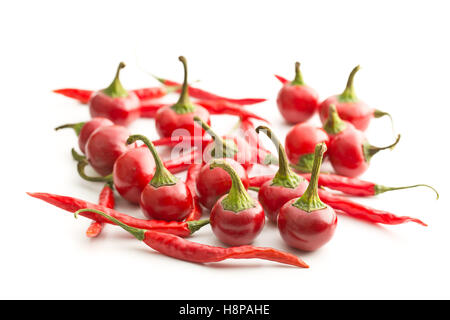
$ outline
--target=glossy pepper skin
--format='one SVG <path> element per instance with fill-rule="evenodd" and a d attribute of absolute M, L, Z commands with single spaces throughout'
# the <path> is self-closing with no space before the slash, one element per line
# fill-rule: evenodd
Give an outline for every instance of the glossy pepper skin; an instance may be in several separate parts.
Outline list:
<path fill-rule="evenodd" d="M 150 181 L 141 192 L 139 204 L 145 216 L 150 219 L 170 221 L 183 221 L 194 209 L 194 199 L 188 186 L 182 181 L 178 179 L 170 173 L 164 165 L 156 150 L 155 146 L 145 136 L 139 135 L 132 135 L 127 140 L 127 144 L 131 144 L 138 140 L 143 141 L 153 157 L 155 168 L 155 173 Z"/>
<path fill-rule="evenodd" d="M 110 120 L 106 118 L 97 117 L 92 119 L 84 124 L 80 132 L 78 140 L 78 144 L 81 151 L 85 154 L 86 152 L 86 144 L 89 138 L 94 131 L 101 127 L 111 126 L 115 124 Z"/>
<path fill-rule="evenodd" d="M 196 185 L 200 203 L 206 208 L 210 210 L 221 196 L 225 195 L 230 190 L 232 182 L 229 175 L 225 170 L 218 168 L 210 169 L 210 163 L 203 165 L 198 175 Z M 247 189 L 249 185 L 248 176 L 246 170 L 237 162 L 231 159 L 227 159 L 227 163 L 234 169 L 240 178 L 245 188 Z"/>
<path fill-rule="evenodd" d="M 291 164 L 303 172 L 311 172 L 314 154 L 314 149 L 317 144 L 323 142 L 327 144 L 329 143 L 329 138 L 326 132 L 322 129 L 305 123 L 306 124 L 298 124 L 291 128 L 285 139 L 285 147 L 287 156 Z"/>
<path fill-rule="evenodd" d="M 229 160 L 220 159 L 211 163 L 210 168 L 220 167 L 228 173 L 232 181 L 232 186 L 228 193 L 220 198 L 216 203 L 211 211 L 210 218 L 211 227 L 216 237 L 224 243 L 232 246 L 251 244 L 263 229 L 265 222 L 265 218 L 264 211 L 260 204 L 249 196 L 238 175 L 227 162 Z"/>
<path fill-rule="evenodd" d="M 122 61 L 118 67 L 115 78 L 108 88 L 98 91 L 91 96 L 88 103 L 91 117 L 103 117 L 109 119 L 118 125 L 127 126 L 140 117 L 140 101 L 138 97 L 134 92 L 125 90 L 120 82 L 119 77 L 120 70 L 126 66 Z"/>
<path fill-rule="evenodd" d="M 337 110 L 333 104 L 329 108 L 329 118 L 323 127 L 329 134 L 331 138 L 328 153 L 329 159 L 333 167 L 337 174 L 349 177 L 357 177 L 364 173 L 368 168 L 371 157 L 383 149 L 392 148 L 399 142 L 400 135 L 394 144 L 386 147 L 376 147 L 369 144 L 363 132 L 357 129 L 350 123 L 342 120 L 339 116 Z"/>
<path fill-rule="evenodd" d="M 105 176 L 112 173 L 114 164 L 118 157 L 130 148 L 126 143 L 129 133 L 128 129 L 122 126 L 114 125 L 110 126 L 102 127 L 93 132 L 86 143 L 86 156 L 87 160 L 97 173 L 103 176 Z"/>
<path fill-rule="evenodd" d="M 283 117 L 288 123 L 295 124 L 304 122 L 310 119 L 318 110 L 319 99 L 316 91 L 304 83 L 300 70 L 300 63 L 296 61 L 296 78 L 291 82 L 285 83 L 278 93 L 277 100 L 277 105 L 280 112 Z"/>
<path fill-rule="evenodd" d="M 203 135 L 204 133 L 194 122 L 193 118 L 197 116 L 205 122 L 210 124 L 209 112 L 202 107 L 191 103 L 189 98 L 187 61 L 184 57 L 180 56 L 179 59 L 183 64 L 184 70 L 184 80 L 180 97 L 177 103 L 173 105 L 160 108 L 157 112 L 155 118 L 155 123 L 156 129 L 160 137 L 170 137 L 173 135 L 177 136 L 184 135 Z"/>
<path fill-rule="evenodd" d="M 331 239 L 334 234 L 337 224 L 337 216 L 333 209 L 322 202 L 318 195 L 318 178 L 323 155 L 326 150 L 326 146 L 323 142 L 316 146 L 315 151 L 313 168 L 310 182 L 307 189 L 301 197 L 289 201 L 280 209 L 278 217 L 278 229 L 284 241 L 289 245 L 295 248 L 306 251 L 312 251 L 321 247 Z"/>
<path fill-rule="evenodd" d="M 357 130 L 365 131 L 369 125 L 372 118 L 377 118 L 385 116 L 390 116 L 388 113 L 372 108 L 363 101 L 357 98 L 353 85 L 353 80 L 356 73 L 360 68 L 358 64 L 352 71 L 349 76 L 346 88 L 342 94 L 332 96 L 323 101 L 319 106 L 319 112 L 320 118 L 323 124 L 327 121 L 329 113 L 329 108 L 332 104 L 336 106 L 339 116 L 344 120 L 351 123 Z"/>

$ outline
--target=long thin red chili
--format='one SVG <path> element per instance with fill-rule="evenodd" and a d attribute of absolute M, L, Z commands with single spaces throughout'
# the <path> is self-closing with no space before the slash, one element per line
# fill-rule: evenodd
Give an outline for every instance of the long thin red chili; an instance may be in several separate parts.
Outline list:
<path fill-rule="evenodd" d="M 163 87 L 154 87 L 137 89 L 131 90 L 131 91 L 135 93 L 141 101 L 143 101 L 161 98 L 168 94 L 171 91 L 166 88 L 167 87 L 161 86 Z"/>
<path fill-rule="evenodd" d="M 226 114 L 238 116 L 244 118 L 250 118 L 260 120 L 269 123 L 269 121 L 262 117 L 254 113 L 242 108 L 235 104 L 231 103 L 227 101 L 211 100 L 199 100 L 195 102 L 195 103 L 203 107 L 208 110 L 212 114 Z"/>
<path fill-rule="evenodd" d="M 213 141 L 210 137 L 200 136 L 176 136 L 172 137 L 166 137 L 151 141 L 156 146 L 166 146 L 173 147 L 181 143 L 189 143 L 191 147 L 195 146 L 199 146 L 203 148 L 208 144 Z"/>
<path fill-rule="evenodd" d="M 159 109 L 167 105 L 168 104 L 158 103 L 153 103 L 145 102 L 141 104 L 140 109 L 140 117 L 143 118 L 155 118 L 155 116 Z"/>
<path fill-rule="evenodd" d="M 87 104 L 91 96 L 94 92 L 95 91 L 89 90 L 70 88 L 63 88 L 65 89 L 61 89 L 53 90 L 54 94 L 55 93 L 61 94 L 67 97 L 77 100 L 81 103 L 83 104 Z"/>
<path fill-rule="evenodd" d="M 190 215 L 186 218 L 186 221 L 191 221 L 200 219 L 202 215 L 202 210 L 200 206 L 198 196 L 196 190 L 196 181 L 199 173 L 202 167 L 202 163 L 194 163 L 189 166 L 187 174 L 185 183 L 189 188 L 194 199 L 194 209 Z"/>
<path fill-rule="evenodd" d="M 268 260 L 284 264 L 305 268 L 310 267 L 302 260 L 294 255 L 271 248 L 257 247 L 248 245 L 244 246 L 225 248 L 196 243 L 182 238 L 175 235 L 148 230 L 134 228 L 115 219 L 102 212 L 96 211 L 94 214 L 101 215 L 106 219 L 112 220 L 112 222 L 117 224 L 153 249 L 163 254 L 178 259 L 198 263 L 204 263 L 217 262 L 229 259 L 251 259 L 255 258 L 259 259 Z M 86 210 L 80 210 L 79 214 L 86 213 Z"/>
<path fill-rule="evenodd" d="M 319 188 L 319 196 L 322 201 L 335 209 L 338 209 L 343 211 L 349 216 L 362 220 L 374 223 L 380 223 L 390 225 L 395 225 L 407 222 L 415 222 L 424 226 L 428 226 L 425 223 L 418 219 L 406 216 L 397 216 L 389 212 L 368 207 L 357 203 L 345 197 L 336 195 L 328 191 Z M 267 181 L 270 181 L 273 177 L 273 175 L 266 175 L 249 178 L 249 183 L 252 188 L 258 188 Z"/>
<path fill-rule="evenodd" d="M 256 98 L 251 98 L 237 99 L 229 98 L 217 95 L 201 89 L 189 86 L 189 95 L 194 98 L 198 99 L 209 100 L 227 101 L 233 103 L 237 105 L 248 105 L 260 103 L 265 101 L 268 99 Z M 162 78 L 154 77 L 163 84 L 167 86 L 181 86 L 180 83 L 169 80 Z M 178 92 L 182 91 L 178 88 Z"/>
<path fill-rule="evenodd" d="M 164 165 L 168 171 L 169 170 L 172 173 L 178 173 L 187 170 L 191 164 L 196 162 L 197 161 L 201 161 L 197 159 L 203 154 L 195 149 L 190 151 L 190 152 L 175 159 L 171 160 L 164 161 Z"/>
<path fill-rule="evenodd" d="M 423 186 L 432 189 L 436 194 L 438 200 L 439 197 L 438 192 L 432 187 L 428 185 L 424 184 L 419 184 L 407 186 L 397 187 L 389 187 L 362 180 L 355 178 L 351 178 L 338 175 L 334 174 L 330 174 L 320 173 L 318 184 L 321 186 L 327 187 L 334 190 L 340 191 L 346 194 L 356 196 L 364 196 L 362 197 L 372 196 L 389 191 L 413 188 Z M 310 173 L 301 173 L 300 175 L 309 181 L 310 177 Z"/>
<path fill-rule="evenodd" d="M 281 76 L 275 74 L 274 76 L 283 84 L 285 84 L 289 82 L 290 81 L 285 78 Z"/>
<path fill-rule="evenodd" d="M 106 183 L 100 193 L 99 198 L 98 204 L 105 207 L 113 209 L 115 205 L 114 191 L 113 190 L 109 183 Z M 103 228 L 104 224 L 104 222 L 98 221 L 92 221 L 92 222 L 86 232 L 86 235 L 91 238 L 97 237 L 101 232 Z"/>
<path fill-rule="evenodd" d="M 240 129 L 244 132 L 244 137 L 249 144 L 252 148 L 254 153 L 257 157 L 256 162 L 260 164 L 277 164 L 278 160 L 277 157 L 273 156 L 272 153 L 261 145 L 259 137 L 255 130 L 255 127 L 252 121 L 248 118 L 240 118 Z"/>
<path fill-rule="evenodd" d="M 183 237 L 187 237 L 205 225 L 209 223 L 209 219 L 185 222 L 168 222 L 164 221 L 139 219 L 106 207 L 104 206 L 98 205 L 79 199 L 71 197 L 45 193 L 26 193 L 30 196 L 44 201 L 69 212 L 73 213 L 81 209 L 95 209 L 106 213 L 111 216 L 128 225 L 134 227 L 147 230 L 152 230 L 164 233 L 168 233 Z M 90 219 L 113 224 L 110 220 L 92 212 L 85 212 L 80 214 Z"/>

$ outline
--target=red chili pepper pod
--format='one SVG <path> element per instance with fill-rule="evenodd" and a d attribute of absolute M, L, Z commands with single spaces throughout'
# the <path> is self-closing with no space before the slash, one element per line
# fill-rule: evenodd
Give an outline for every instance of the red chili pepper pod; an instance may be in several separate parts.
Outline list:
<path fill-rule="evenodd" d="M 322 123 L 325 123 L 328 118 L 328 114 L 330 105 L 335 105 L 339 115 L 342 119 L 351 123 L 358 129 L 363 131 L 367 129 L 372 118 L 378 118 L 384 116 L 389 116 L 392 122 L 391 116 L 387 113 L 370 107 L 356 96 L 353 84 L 354 76 L 360 68 L 359 64 L 352 71 L 349 76 L 346 87 L 342 94 L 329 97 L 319 105 L 319 113 Z"/>
<path fill-rule="evenodd" d="M 284 264 L 305 268 L 309 267 L 304 261 L 294 255 L 271 248 L 256 247 L 248 245 L 244 246 L 225 248 L 211 246 L 192 242 L 174 235 L 166 234 L 159 232 L 135 228 L 128 225 L 103 212 L 95 210 L 95 214 L 100 215 L 118 225 L 144 243 L 153 249 L 167 256 L 182 260 L 198 263 L 218 262 L 228 259 L 254 259 L 254 258 L 272 261 Z M 79 214 L 86 213 L 86 211 L 93 211 L 90 209 L 79 210 Z"/>
<path fill-rule="evenodd" d="M 225 195 L 230 190 L 232 183 L 230 176 L 225 170 L 218 168 L 210 169 L 210 164 L 206 163 L 201 169 L 198 175 L 196 185 L 200 203 L 209 210 L 211 209 L 221 196 Z M 247 189 L 249 185 L 247 171 L 237 162 L 231 159 L 227 159 L 228 164 L 232 166 L 240 178 L 245 188 Z"/>
<path fill-rule="evenodd" d="M 342 175 L 350 177 L 358 177 L 368 169 L 370 160 L 375 154 L 382 150 L 391 149 L 400 141 L 400 134 L 394 143 L 385 147 L 377 147 L 369 144 L 363 132 L 356 129 L 352 124 L 341 120 L 334 105 L 330 105 L 330 116 L 324 127 L 327 132 L 331 135 L 331 139 L 328 152 L 329 159 L 336 173 Z"/>
<path fill-rule="evenodd" d="M 140 219 L 131 216 L 106 207 L 75 198 L 71 197 L 45 193 L 26 193 L 30 196 L 44 201 L 69 212 L 75 213 L 77 211 L 81 209 L 92 209 L 104 212 L 113 217 L 121 222 L 133 227 L 148 230 L 152 230 L 163 233 L 168 233 L 183 237 L 187 237 L 209 223 L 209 219 L 205 219 L 196 221 L 180 222 L 170 221 L 172 222 L 154 220 Z M 98 214 L 91 212 L 84 212 L 79 214 L 93 220 L 112 224 L 116 224 Z"/>
<path fill-rule="evenodd" d="M 200 105 L 206 109 L 211 114 L 216 114 L 220 115 L 223 114 L 234 115 L 239 117 L 255 119 L 269 123 L 269 121 L 262 117 L 254 113 L 242 108 L 239 106 L 232 103 L 226 101 L 204 100 L 197 100 L 196 103 Z"/>
<path fill-rule="evenodd" d="M 90 120 L 91 121 L 69 124 L 65 124 L 54 129 L 58 130 L 66 128 L 72 128 L 75 132 L 78 137 L 78 143 L 79 147 L 83 154 L 86 152 L 85 147 L 88 139 L 93 132 L 99 128 L 102 127 L 114 125 L 113 122 L 106 118 L 94 118 Z"/>
<path fill-rule="evenodd" d="M 277 100 L 277 105 L 280 112 L 283 117 L 288 123 L 295 124 L 304 122 L 310 119 L 316 112 L 318 108 L 319 101 L 317 92 L 313 89 L 305 84 L 300 70 L 300 63 L 296 61 L 295 68 L 295 79 L 291 82 L 285 83 L 278 93 Z"/>
<path fill-rule="evenodd" d="M 127 139 L 127 144 L 131 144 L 138 140 L 143 141 L 150 151 L 153 157 L 155 166 L 155 172 L 151 180 L 142 190 L 139 203 L 144 215 L 150 219 L 173 221 L 182 221 L 191 213 L 194 208 L 194 201 L 189 188 L 180 180 L 171 174 L 165 167 L 154 146 L 145 136 L 139 135 L 132 135 Z"/>
<path fill-rule="evenodd" d="M 325 143 L 321 143 L 316 146 L 312 173 L 311 174 L 311 180 L 306 190 L 300 198 L 293 199 L 284 204 L 279 211 L 278 220 L 278 228 L 283 239 L 287 244 L 295 248 L 306 251 L 313 251 L 321 247 L 329 241 L 334 234 L 337 224 L 337 216 L 333 209 L 322 202 L 318 194 L 318 178 L 323 155 L 326 151 L 326 147 Z"/>
<path fill-rule="evenodd" d="M 90 113 L 92 117 L 102 117 L 107 118 L 119 125 L 127 126 L 140 117 L 140 100 L 134 92 L 125 90 L 119 79 L 120 70 L 126 66 L 122 61 L 119 65 L 114 79 L 110 86 L 93 94 L 88 102 Z"/>
<path fill-rule="evenodd" d="M 94 92 L 95 91 L 89 90 L 70 88 L 65 88 L 63 89 L 57 89 L 52 92 L 57 93 L 76 100 L 83 104 L 87 104 Z"/>
<path fill-rule="evenodd" d="M 87 160 L 97 173 L 103 176 L 105 176 L 112 173 L 114 164 L 118 157 L 129 148 L 126 144 L 126 140 L 130 134 L 127 128 L 117 125 L 113 125 L 99 128 L 92 133 L 86 143 L 85 147 Z"/>
<path fill-rule="evenodd" d="M 311 172 L 314 156 L 314 149 L 317 144 L 323 142 L 327 144 L 329 143 L 329 138 L 326 132 L 321 128 L 315 127 L 306 123 L 295 125 L 288 133 L 285 139 L 285 147 L 287 156 L 292 165 L 299 170 L 303 172 Z"/>
<path fill-rule="evenodd" d="M 101 192 L 100 192 L 98 204 L 105 207 L 113 209 L 115 205 L 115 203 L 114 192 L 110 183 L 106 183 Z M 93 221 L 90 225 L 86 232 L 87 237 L 92 238 L 97 237 L 101 232 L 103 228 L 104 224 L 103 222 L 99 221 Z"/>
<path fill-rule="evenodd" d="M 264 211 L 260 203 L 251 198 L 238 175 L 230 165 L 225 160 L 214 160 L 210 165 L 210 169 L 221 168 L 227 172 L 231 178 L 232 184 L 229 192 L 218 200 L 212 209 L 210 215 L 210 219 L 211 227 L 216 237 L 224 243 L 230 245 L 244 245 L 252 243 L 262 230 L 265 223 L 265 218 Z"/>
<path fill-rule="evenodd" d="M 156 114 L 155 119 L 155 123 L 156 129 L 160 137 L 170 137 L 174 135 L 178 136 L 183 135 L 189 135 L 194 136 L 204 134 L 195 124 L 193 120 L 193 116 L 197 116 L 204 121 L 209 124 L 210 120 L 209 112 L 201 106 L 191 103 L 189 99 L 188 86 L 188 77 L 187 62 L 184 57 L 180 56 L 179 59 L 182 63 L 184 68 L 184 80 L 180 97 L 177 103 L 171 106 L 167 106 L 159 109 Z"/>
<path fill-rule="evenodd" d="M 263 132 L 270 138 L 277 148 L 279 157 L 278 161 L 279 165 L 279 169 L 274 177 L 260 185 L 260 188 L 258 194 L 258 199 L 270 221 L 276 223 L 280 208 L 287 202 L 292 199 L 299 197 L 304 193 L 308 186 L 307 181 L 291 171 L 285 151 L 282 145 L 269 128 L 260 125 L 256 130 L 257 133 Z"/>
<path fill-rule="evenodd" d="M 273 75 L 283 84 L 285 84 L 289 82 L 290 81 L 285 78 L 279 75 L 275 75 L 277 74 Z"/>
<path fill-rule="evenodd" d="M 190 190 L 194 200 L 194 210 L 190 213 L 192 214 L 188 215 L 185 221 L 191 221 L 200 219 L 202 215 L 202 210 L 199 203 L 199 199 L 197 194 L 196 187 L 197 179 L 200 171 L 202 167 L 202 163 L 192 163 L 189 167 L 187 173 L 185 183 L 186 185 Z"/>

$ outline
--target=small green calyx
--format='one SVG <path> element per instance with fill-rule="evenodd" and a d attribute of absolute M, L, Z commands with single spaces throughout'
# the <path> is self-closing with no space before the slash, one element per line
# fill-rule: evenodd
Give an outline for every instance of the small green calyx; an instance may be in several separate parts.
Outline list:
<path fill-rule="evenodd" d="M 200 229 L 204 226 L 210 223 L 210 220 L 208 219 L 204 219 L 200 220 L 190 221 L 187 222 L 189 230 L 190 230 L 191 234 L 192 234 Z"/>
<path fill-rule="evenodd" d="M 230 176 L 232 181 L 232 185 L 230 189 L 228 194 L 223 198 L 221 202 L 223 209 L 237 213 L 238 213 L 244 210 L 252 208 L 256 206 L 255 202 L 248 193 L 245 188 L 237 173 L 226 161 L 217 159 L 209 165 L 211 170 L 218 167 L 226 171 Z"/>
<path fill-rule="evenodd" d="M 383 147 L 378 147 L 371 145 L 368 141 L 364 142 L 362 146 L 364 157 L 366 162 L 369 163 L 372 157 L 381 150 L 390 149 L 392 150 L 398 143 L 400 141 L 401 135 L 399 134 L 396 139 L 395 142 L 390 145 Z"/>
<path fill-rule="evenodd" d="M 74 213 L 75 218 L 77 218 L 79 213 L 86 212 L 92 212 L 97 214 L 103 217 L 126 230 L 127 231 L 137 238 L 138 240 L 143 241 L 145 238 L 145 230 L 132 227 L 127 225 L 115 218 L 101 211 L 93 209 L 80 209 Z"/>
<path fill-rule="evenodd" d="M 149 149 L 154 159 L 156 169 L 153 177 L 149 184 L 155 188 L 158 188 L 164 186 L 174 185 L 177 183 L 178 179 L 167 170 L 157 152 L 155 147 L 151 141 L 146 137 L 142 135 L 132 135 L 126 140 L 128 145 L 133 143 L 138 140 L 142 141 Z"/>
<path fill-rule="evenodd" d="M 278 139 L 274 133 L 268 127 L 264 126 L 258 126 L 255 130 L 258 134 L 262 132 L 268 136 L 276 147 L 278 151 L 278 160 L 279 168 L 272 181 L 271 186 L 281 186 L 287 188 L 296 188 L 304 178 L 301 178 L 295 173 L 290 169 L 289 164 L 285 150 L 283 146 Z"/>
<path fill-rule="evenodd" d="M 125 64 L 121 61 L 117 69 L 115 77 L 111 84 L 106 88 L 102 90 L 103 93 L 111 97 L 112 98 L 119 98 L 126 97 L 129 95 L 127 91 L 122 85 L 119 78 L 120 72 L 120 70 L 124 68 Z"/>
<path fill-rule="evenodd" d="M 358 99 L 355 92 L 353 84 L 355 74 L 357 73 L 361 66 L 357 65 L 351 72 L 348 78 L 347 84 L 345 89 L 342 94 L 338 96 L 338 97 L 339 102 L 356 102 L 359 100 Z"/>
<path fill-rule="evenodd" d="M 195 111 L 195 105 L 191 103 L 191 102 L 189 98 L 188 73 L 187 62 L 185 58 L 186 57 L 180 56 L 179 59 L 182 63 L 184 68 L 184 79 L 179 99 L 177 103 L 171 106 L 172 110 L 173 110 L 178 114 L 182 114 L 191 113 Z"/>
<path fill-rule="evenodd" d="M 74 130 L 77 136 L 79 136 L 82 129 L 86 122 L 78 122 L 80 123 L 75 123 L 62 125 L 55 128 L 55 131 L 62 130 L 60 129 L 70 128 Z"/>
<path fill-rule="evenodd" d="M 330 108 L 329 109 L 328 118 L 323 127 L 324 130 L 330 135 L 335 135 L 343 131 L 347 126 L 347 124 L 340 118 L 335 105 L 333 104 L 328 107 Z"/>
<path fill-rule="evenodd" d="M 296 201 L 291 205 L 306 212 L 310 212 L 326 208 L 327 207 L 320 199 L 318 195 L 318 180 L 320 172 L 321 163 L 322 163 L 323 156 L 327 149 L 326 144 L 322 142 L 316 145 L 314 155 L 314 159 L 313 168 L 311 172 L 311 178 L 307 189 L 302 196 Z"/>
<path fill-rule="evenodd" d="M 197 116 L 194 116 L 193 119 L 197 124 L 201 126 L 203 130 L 207 132 L 214 140 L 214 147 L 211 151 L 211 156 L 216 159 L 225 158 L 233 158 L 237 153 L 239 151 L 237 146 L 233 140 L 229 139 L 224 139 L 218 135 L 212 130 L 208 124 L 207 124 Z"/>
<path fill-rule="evenodd" d="M 300 86 L 305 85 L 300 69 L 300 62 L 296 62 L 295 65 L 295 79 L 289 84 L 294 85 L 298 85 Z"/>

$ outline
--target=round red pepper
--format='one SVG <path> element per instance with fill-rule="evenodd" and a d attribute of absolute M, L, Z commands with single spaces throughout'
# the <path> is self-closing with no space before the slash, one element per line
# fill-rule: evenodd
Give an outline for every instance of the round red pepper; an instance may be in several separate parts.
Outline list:
<path fill-rule="evenodd" d="M 299 198 L 293 199 L 289 201 L 280 209 L 278 217 L 278 228 L 283 239 L 287 244 L 295 248 L 306 251 L 312 251 L 318 249 L 330 240 L 334 233 L 337 225 L 337 216 L 333 209 L 322 202 L 318 195 L 318 178 L 323 155 L 326 151 L 326 147 L 325 143 L 321 143 L 316 146 L 313 170 L 311 176 L 311 180 L 305 193 Z"/>
<path fill-rule="evenodd" d="M 140 199 L 140 206 L 145 216 L 151 219 L 170 221 L 182 221 L 191 213 L 194 208 L 194 201 L 190 190 L 183 181 L 178 179 L 169 172 L 165 167 L 152 142 L 142 135 L 131 135 L 127 141 L 127 145 L 139 140 L 143 141 L 150 151 L 154 160 L 155 172 L 152 178 L 142 191 Z"/>
<path fill-rule="evenodd" d="M 318 108 L 319 101 L 317 92 L 313 89 L 304 83 L 300 69 L 300 63 L 296 61 L 295 68 L 295 79 L 291 82 L 285 83 L 278 93 L 277 100 L 277 105 L 280 112 L 283 117 L 288 123 L 295 124 L 307 121 L 309 119 L 314 115 Z"/>
<path fill-rule="evenodd" d="M 126 66 L 122 61 L 119 65 L 114 79 L 110 86 L 93 94 L 88 102 L 90 113 L 92 117 L 104 117 L 109 119 L 119 125 L 127 126 L 140 117 L 140 101 L 138 97 L 134 92 L 125 90 L 119 79 L 120 70 Z"/>
<path fill-rule="evenodd" d="M 339 115 L 342 119 L 351 123 L 358 129 L 363 131 L 367 129 L 372 118 L 379 118 L 384 116 L 388 116 L 392 119 L 388 113 L 370 107 L 364 102 L 357 98 L 353 85 L 354 76 L 361 66 L 357 65 L 352 71 L 349 76 L 346 88 L 345 89 L 342 94 L 332 96 L 323 101 L 319 106 L 319 113 L 322 123 L 327 122 L 329 108 L 332 104 L 336 106 Z"/>
<path fill-rule="evenodd" d="M 262 230 L 265 223 L 265 218 L 264 211 L 259 202 L 252 199 L 247 192 L 238 175 L 226 161 L 222 160 L 216 160 L 211 163 L 210 168 L 221 168 L 227 172 L 231 178 L 232 184 L 229 192 L 218 200 L 211 211 L 210 220 L 212 229 L 217 238 L 227 245 L 244 245 L 252 243 Z"/>
<path fill-rule="evenodd" d="M 305 123 L 306 124 L 298 124 L 289 131 L 285 139 L 285 143 L 286 153 L 289 160 L 298 170 L 305 172 L 310 172 L 312 168 L 314 153 L 314 149 L 317 144 L 322 142 L 329 143 L 329 138 L 326 132 L 322 129 Z"/>
<path fill-rule="evenodd" d="M 182 56 L 178 59 L 183 63 L 184 69 L 184 80 L 180 97 L 177 103 L 171 106 L 166 106 L 159 109 L 156 114 L 155 119 L 155 126 L 160 137 L 170 137 L 173 135 L 177 136 L 184 135 L 189 135 L 193 136 L 205 133 L 195 125 L 193 117 L 197 116 L 210 125 L 210 119 L 209 112 L 204 108 L 198 105 L 191 103 L 189 98 L 187 77 L 188 75 L 186 59 Z"/>

